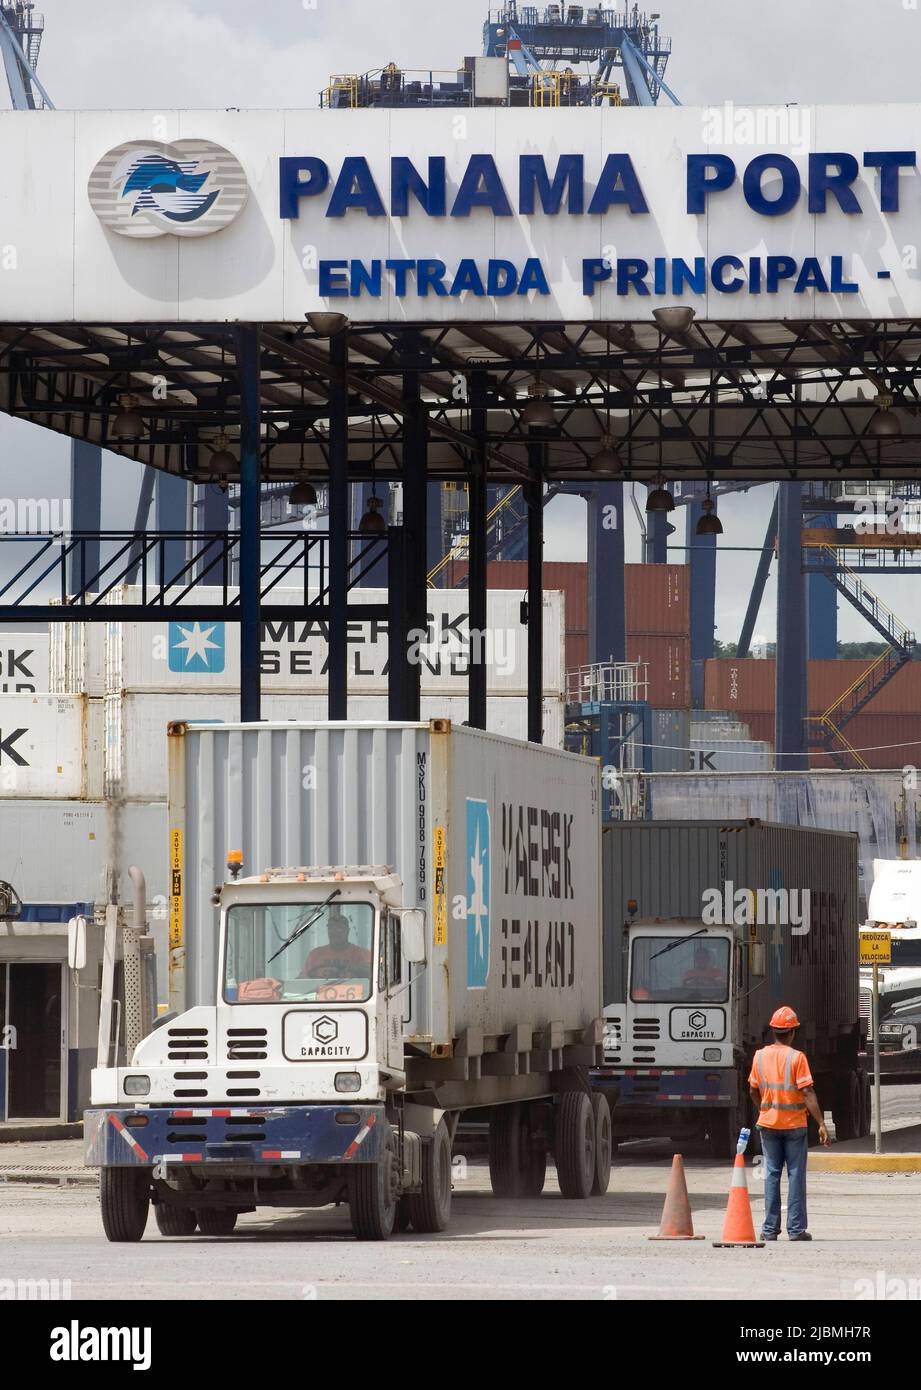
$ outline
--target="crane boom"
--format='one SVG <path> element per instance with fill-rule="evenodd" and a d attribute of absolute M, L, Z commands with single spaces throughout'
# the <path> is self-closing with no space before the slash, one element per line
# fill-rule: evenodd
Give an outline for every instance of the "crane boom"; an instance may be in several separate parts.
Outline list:
<path fill-rule="evenodd" d="M 54 109 L 54 105 L 37 75 L 36 70 L 44 27 L 43 16 L 34 14 L 34 4 L 29 0 L 0 0 L 0 49 L 14 110 Z"/>

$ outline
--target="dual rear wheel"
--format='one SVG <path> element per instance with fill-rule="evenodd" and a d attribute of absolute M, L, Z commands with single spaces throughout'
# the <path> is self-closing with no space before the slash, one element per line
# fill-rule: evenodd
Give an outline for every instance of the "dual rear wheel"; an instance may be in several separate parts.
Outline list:
<path fill-rule="evenodd" d="M 606 1193 L 609 1183 L 613 1149 L 610 1107 L 604 1094 L 579 1090 L 563 1093 L 556 1109 L 554 1154 L 560 1191 L 564 1197 L 578 1199 Z M 491 1119 L 489 1135 L 489 1164 L 492 1189 L 495 1196 L 509 1198 L 538 1197 L 544 1188 L 548 1151 L 546 1106 L 522 1102 L 499 1106 Z"/>

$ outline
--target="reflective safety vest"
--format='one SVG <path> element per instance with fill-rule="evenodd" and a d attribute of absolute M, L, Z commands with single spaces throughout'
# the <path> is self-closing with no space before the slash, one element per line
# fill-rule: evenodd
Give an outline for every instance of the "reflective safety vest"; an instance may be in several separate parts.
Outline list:
<path fill-rule="evenodd" d="M 804 1054 L 786 1045 L 772 1044 L 758 1051 L 753 1061 L 750 1084 L 759 1088 L 761 1098 L 758 1125 L 765 1128 L 780 1129 L 804 1128 L 807 1124 L 807 1111 L 802 1091 L 814 1083 Z"/>

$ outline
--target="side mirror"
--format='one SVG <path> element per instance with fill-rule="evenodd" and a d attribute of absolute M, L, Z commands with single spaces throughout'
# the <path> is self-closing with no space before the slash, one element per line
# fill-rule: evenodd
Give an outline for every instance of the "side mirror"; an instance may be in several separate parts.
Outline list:
<path fill-rule="evenodd" d="M 68 965 L 71 970 L 82 970 L 86 964 L 86 934 L 87 922 L 85 916 L 80 915 L 70 919 L 68 925 Z"/>
<path fill-rule="evenodd" d="M 425 925 L 426 914 L 422 908 L 405 909 L 401 914 L 401 933 L 403 956 L 409 964 L 421 964 L 425 962 L 426 956 Z"/>

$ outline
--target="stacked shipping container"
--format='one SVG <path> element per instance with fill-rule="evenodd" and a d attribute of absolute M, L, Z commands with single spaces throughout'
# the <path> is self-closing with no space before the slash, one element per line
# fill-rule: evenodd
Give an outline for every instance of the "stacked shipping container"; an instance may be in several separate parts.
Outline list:
<path fill-rule="evenodd" d="M 866 707 L 845 725 L 843 732 L 851 746 L 862 751 L 863 760 L 872 768 L 886 769 L 921 763 L 921 662 L 910 661 L 874 697 Z M 753 739 L 774 741 L 776 662 L 772 659 L 716 659 L 705 663 L 705 702 L 708 709 L 729 711 L 749 725 Z M 816 717 L 825 713 L 874 664 L 872 659 L 809 661 L 809 714 Z M 812 764 L 818 768 L 835 766 L 827 756 L 815 753 Z"/>
<path fill-rule="evenodd" d="M 239 718 L 239 630 L 236 624 L 182 622 L 179 612 L 172 621 L 143 625 L 118 622 L 117 606 L 136 597 L 129 588 L 112 594 L 113 620 L 103 626 L 60 625 L 52 636 L 52 672 L 59 691 L 92 690 L 105 710 L 105 795 L 115 800 L 144 802 L 166 798 L 166 726 L 173 721 L 227 722 Z M 292 606 L 292 620 L 264 623 L 262 650 L 264 720 L 325 719 L 327 640 L 323 623 L 307 621 L 298 610 L 303 600 L 298 590 L 274 591 L 273 601 Z M 422 669 L 422 718 L 446 717 L 463 724 L 467 717 L 467 673 L 470 650 L 466 591 L 431 591 L 428 632 L 417 650 Z M 487 719 L 489 730 L 524 740 L 527 736 L 527 641 L 517 593 L 490 593 L 485 657 L 489 665 Z M 350 719 L 386 719 L 388 650 L 386 623 L 352 625 L 349 658 Z M 544 742 L 562 748 L 564 711 L 563 598 L 558 592 L 546 592 L 544 602 Z M 386 604 L 384 591 L 364 590 L 361 598 L 368 603 Z M 219 601 L 218 591 L 198 590 L 198 602 Z"/>
<path fill-rule="evenodd" d="M 655 709 L 684 710 L 690 707 L 691 698 L 689 570 L 685 565 L 629 564 L 625 566 L 625 610 L 628 660 L 643 660 L 649 664 L 649 702 Z M 565 597 L 565 669 L 574 670 L 589 663 L 587 566 L 583 563 L 546 562 L 543 568 L 545 588 L 562 590 Z M 527 568 L 525 562 L 499 561 L 488 566 L 487 581 L 490 587 L 524 593 L 527 586 Z M 466 562 L 457 561 L 449 569 L 448 583 L 456 584 L 466 577 Z"/>

